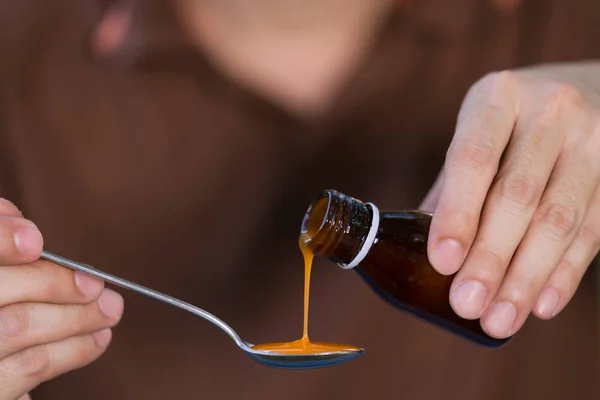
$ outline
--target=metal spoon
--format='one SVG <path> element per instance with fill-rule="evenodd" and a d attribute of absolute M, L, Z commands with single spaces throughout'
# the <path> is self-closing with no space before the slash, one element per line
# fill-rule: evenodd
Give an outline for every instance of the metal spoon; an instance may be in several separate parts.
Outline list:
<path fill-rule="evenodd" d="M 254 350 L 251 344 L 242 340 L 238 334 L 228 325 L 223 321 L 206 311 L 183 301 L 101 271 L 87 265 L 78 263 L 43 250 L 41 258 L 70 269 L 80 271 L 97 277 L 118 286 L 144 295 L 182 309 L 202 318 L 213 324 L 225 332 L 235 342 L 238 347 L 244 351 L 254 360 L 271 367 L 290 369 L 307 369 L 331 366 L 345 362 L 355 358 L 364 353 L 363 349 L 355 351 L 350 350 L 307 354 L 281 354 L 269 351 Z"/>

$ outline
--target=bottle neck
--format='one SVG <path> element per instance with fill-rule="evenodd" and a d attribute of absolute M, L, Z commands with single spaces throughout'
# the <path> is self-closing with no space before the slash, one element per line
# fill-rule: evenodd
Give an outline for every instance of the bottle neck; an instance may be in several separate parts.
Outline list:
<path fill-rule="evenodd" d="M 308 209 L 302 222 L 300 241 L 316 255 L 323 257 L 338 264 L 343 268 L 350 269 L 363 259 L 375 238 L 379 217 L 378 210 L 358 200 L 333 190 L 326 190 Z"/>

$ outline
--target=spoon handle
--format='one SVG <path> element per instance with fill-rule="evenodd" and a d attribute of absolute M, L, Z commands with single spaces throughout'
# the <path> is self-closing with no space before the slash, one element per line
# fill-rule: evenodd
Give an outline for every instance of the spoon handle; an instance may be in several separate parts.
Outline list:
<path fill-rule="evenodd" d="M 43 251 L 40 258 L 54 263 L 70 269 L 80 271 L 99 278 L 115 285 L 138 293 L 187 311 L 208 321 L 217 326 L 235 341 L 238 346 L 245 347 L 245 344 L 234 330 L 223 321 L 212 314 L 200 308 L 183 301 L 170 296 L 145 287 L 99 270 L 88 265 L 79 263 L 45 251 Z"/>

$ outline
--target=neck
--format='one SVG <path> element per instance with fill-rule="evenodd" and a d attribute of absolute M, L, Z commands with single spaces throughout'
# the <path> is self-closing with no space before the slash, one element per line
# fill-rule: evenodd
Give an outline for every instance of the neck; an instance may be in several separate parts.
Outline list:
<path fill-rule="evenodd" d="M 208 0 L 204 1 L 190 0 L 179 0 L 181 6 L 190 17 L 201 19 L 200 13 L 209 14 L 221 23 L 234 28 L 239 32 L 250 33 L 254 35 L 278 32 L 282 33 L 286 32 L 299 34 L 320 33 L 325 30 L 333 31 L 369 18 L 374 10 L 381 8 L 383 4 L 390 2 L 377 0 L 370 1 L 358 0 L 258 0 L 254 1 L 238 0 Z"/>
<path fill-rule="evenodd" d="M 241 85 L 246 86 L 296 113 L 305 114 L 317 114 L 327 109 L 341 85 L 359 63 L 389 12 L 394 2 L 387 0 L 227 0 L 179 0 L 181 18 L 192 39 L 208 53 L 209 58 L 227 75 Z"/>

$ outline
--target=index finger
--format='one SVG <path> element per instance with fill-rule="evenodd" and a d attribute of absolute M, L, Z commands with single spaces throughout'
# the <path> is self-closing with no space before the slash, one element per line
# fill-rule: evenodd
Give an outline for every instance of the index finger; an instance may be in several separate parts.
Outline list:
<path fill-rule="evenodd" d="M 96 278 L 80 272 L 75 272 L 44 260 L 39 260 L 25 265 L 6 266 L 0 268 L 0 308 L 10 304 L 28 302 L 60 304 L 86 304 L 98 299 L 104 288 L 104 282 Z"/>
<path fill-rule="evenodd" d="M 466 98 L 460 113 L 455 134 L 448 151 L 444 167 L 444 177 L 437 206 L 433 215 L 428 242 L 428 254 L 433 267 L 439 272 L 446 275 L 455 273 L 461 266 L 476 234 L 482 209 L 486 196 L 496 174 L 504 150 L 508 143 L 515 124 L 518 106 L 513 95 L 513 78 L 511 73 L 503 72 L 488 76 L 475 85 Z"/>

